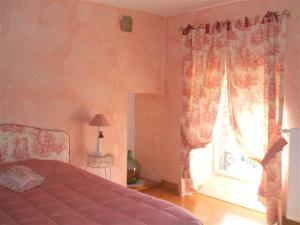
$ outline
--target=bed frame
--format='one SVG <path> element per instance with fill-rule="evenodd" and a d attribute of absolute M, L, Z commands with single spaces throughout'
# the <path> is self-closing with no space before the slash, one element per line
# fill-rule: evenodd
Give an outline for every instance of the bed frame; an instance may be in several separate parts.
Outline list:
<path fill-rule="evenodd" d="M 14 124 L 0 124 L 0 163 L 20 161 L 30 159 L 52 160 L 56 160 L 69 163 L 69 156 L 70 140 L 69 136 L 66 132 L 62 131 L 45 129 L 22 125 Z"/>

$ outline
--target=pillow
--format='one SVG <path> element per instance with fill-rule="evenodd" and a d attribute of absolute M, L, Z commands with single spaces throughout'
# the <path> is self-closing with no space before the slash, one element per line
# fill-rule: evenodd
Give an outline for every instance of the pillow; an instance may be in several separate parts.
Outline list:
<path fill-rule="evenodd" d="M 5 170 L 5 171 L 0 173 L 0 185 L 2 185 L 16 192 L 23 192 L 27 190 L 29 190 L 38 186 L 44 181 L 44 178 L 37 174 L 29 168 L 21 165 L 15 165 Z"/>

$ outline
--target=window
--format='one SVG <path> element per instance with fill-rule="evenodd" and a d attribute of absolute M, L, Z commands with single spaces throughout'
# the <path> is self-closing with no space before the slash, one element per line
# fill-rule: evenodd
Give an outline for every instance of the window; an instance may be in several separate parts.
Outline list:
<path fill-rule="evenodd" d="M 190 166 L 195 188 L 198 189 L 199 193 L 229 202 L 261 212 L 265 212 L 265 208 L 262 203 L 258 201 L 257 191 L 259 186 L 262 171 L 262 167 L 258 164 L 244 155 L 243 151 L 237 142 L 230 121 L 226 75 L 225 73 L 225 81 L 223 85 L 217 119 L 214 129 L 213 139 L 212 143 L 205 147 L 193 150 L 191 154 Z M 261 112 L 261 107 L 256 107 L 255 112 L 251 112 L 248 116 L 247 111 L 241 118 L 243 123 L 243 127 L 247 132 L 246 137 L 253 141 L 248 147 L 255 150 L 260 151 L 259 147 L 262 140 L 253 138 L 253 132 L 255 132 L 255 136 L 261 136 L 257 133 L 262 131 L 260 124 Z"/>
<path fill-rule="evenodd" d="M 255 181 L 260 175 L 262 169 L 260 165 L 246 156 L 241 148 L 237 142 L 235 135 L 230 122 L 229 108 L 228 99 L 228 93 L 226 75 L 225 80 L 222 89 L 221 98 L 219 108 L 218 116 L 213 139 L 214 163 L 214 172 L 217 174 L 243 180 L 251 181 Z"/>

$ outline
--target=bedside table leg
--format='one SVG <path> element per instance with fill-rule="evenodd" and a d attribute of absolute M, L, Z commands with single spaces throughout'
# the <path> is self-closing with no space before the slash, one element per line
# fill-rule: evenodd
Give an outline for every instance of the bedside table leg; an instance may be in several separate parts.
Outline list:
<path fill-rule="evenodd" d="M 111 179 L 111 167 L 107 168 L 104 168 L 106 180 L 107 179 L 109 178 L 110 181 Z M 107 174 L 107 173 L 107 169 L 109 169 L 108 173 L 109 171 L 109 174 Z"/>
<path fill-rule="evenodd" d="M 106 180 L 107 178 L 107 170 L 106 169 L 108 168 L 104 168 L 105 174 Z"/>

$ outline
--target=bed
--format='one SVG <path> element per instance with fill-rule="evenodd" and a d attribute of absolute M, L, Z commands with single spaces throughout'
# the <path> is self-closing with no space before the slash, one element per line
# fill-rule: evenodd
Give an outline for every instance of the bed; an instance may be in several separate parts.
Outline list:
<path fill-rule="evenodd" d="M 28 225 L 145 225 L 202 225 L 202 223 L 186 210 L 166 201 L 161 200 L 127 188 L 87 172 L 69 164 L 69 137 L 65 132 L 49 130 L 12 124 L 0 125 L 0 173 L 14 166 L 19 165 L 25 166 L 44 178 L 43 183 L 35 188 L 22 192 L 16 192 L 0 185 L 0 225 L 13 225 L 17 224 Z"/>

